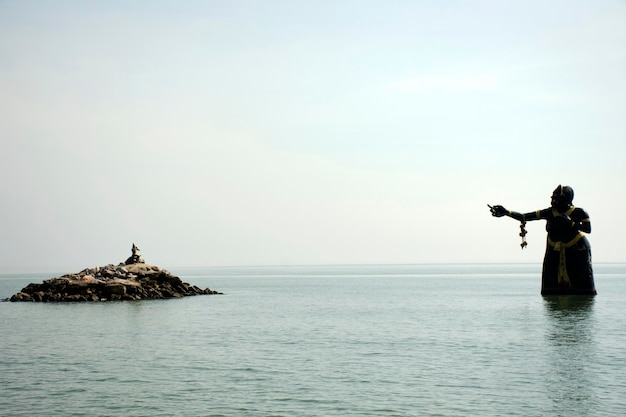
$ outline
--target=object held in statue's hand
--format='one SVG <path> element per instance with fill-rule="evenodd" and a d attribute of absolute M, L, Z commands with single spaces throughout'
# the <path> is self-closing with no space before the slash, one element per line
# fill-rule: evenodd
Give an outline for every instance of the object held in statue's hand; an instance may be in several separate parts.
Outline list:
<path fill-rule="evenodd" d="M 520 245 L 522 249 L 525 249 L 527 245 L 526 236 L 527 232 L 525 228 L 525 224 L 526 224 L 525 220 L 522 220 L 520 223 L 520 231 L 519 235 L 522 239 L 522 243 Z"/>

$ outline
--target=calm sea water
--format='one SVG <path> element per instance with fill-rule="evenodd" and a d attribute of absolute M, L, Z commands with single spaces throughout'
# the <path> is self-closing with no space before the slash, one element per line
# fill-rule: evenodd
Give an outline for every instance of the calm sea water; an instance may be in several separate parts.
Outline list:
<path fill-rule="evenodd" d="M 226 294 L 167 300 L 73 304 L 0 303 L 0 416 L 503 416 L 626 416 L 626 264 L 595 264 L 597 298 L 544 298 L 539 295 L 541 265 L 526 265 L 435 265 L 209 268 L 169 268 L 187 282 L 221 291 Z M 75 270 L 49 274 L 0 275 L 0 298 L 6 298 L 28 284 Z"/>

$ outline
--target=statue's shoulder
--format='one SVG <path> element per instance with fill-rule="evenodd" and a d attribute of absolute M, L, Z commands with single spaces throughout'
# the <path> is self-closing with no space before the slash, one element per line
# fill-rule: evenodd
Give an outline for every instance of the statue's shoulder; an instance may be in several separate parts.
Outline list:
<path fill-rule="evenodd" d="M 578 219 L 585 219 L 589 218 L 589 215 L 583 208 L 579 207 L 575 207 L 575 208 L 572 214 L 572 217 Z"/>

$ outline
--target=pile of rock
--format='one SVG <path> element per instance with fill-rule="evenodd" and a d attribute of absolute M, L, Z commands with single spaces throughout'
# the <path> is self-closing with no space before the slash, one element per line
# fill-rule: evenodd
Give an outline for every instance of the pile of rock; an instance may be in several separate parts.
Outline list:
<path fill-rule="evenodd" d="M 174 298 L 206 294 L 222 294 L 209 288 L 203 289 L 184 282 L 178 277 L 156 266 L 143 263 L 143 258 L 141 263 L 121 263 L 117 266 L 110 264 L 103 267 L 89 268 L 75 274 L 67 274 L 60 277 L 46 280 L 41 283 L 31 283 L 9 299 L 9 301 L 56 302 L 101 301 L 155 299 Z M 137 255 L 135 246 L 133 243 L 133 256 Z"/>

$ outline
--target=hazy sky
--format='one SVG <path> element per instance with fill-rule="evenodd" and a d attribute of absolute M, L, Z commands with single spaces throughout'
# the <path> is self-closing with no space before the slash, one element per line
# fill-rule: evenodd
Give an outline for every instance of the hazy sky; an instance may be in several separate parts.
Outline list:
<path fill-rule="evenodd" d="M 0 268 L 35 267 L 79 268 L 122 262 L 135 241 L 147 262 L 163 266 L 458 262 L 541 262 L 545 245 L 544 221 L 529 223 L 528 248 L 522 252 L 517 221 L 491 218 L 486 203 L 500 203 L 513 210 L 528 211 L 548 207 L 551 192 L 559 183 L 571 185 L 576 193 L 574 203 L 590 212 L 593 230 L 590 236 L 595 261 L 626 261 L 626 139 L 626 3 L 622 0 L 293 1 L 20 1 L 0 0 L 0 194 Z"/>

